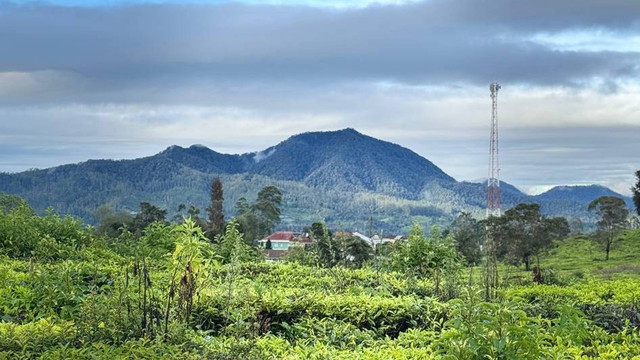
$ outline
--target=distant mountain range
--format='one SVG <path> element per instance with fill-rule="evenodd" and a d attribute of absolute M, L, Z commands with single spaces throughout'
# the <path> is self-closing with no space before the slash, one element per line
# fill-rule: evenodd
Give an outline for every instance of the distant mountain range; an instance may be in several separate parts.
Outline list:
<path fill-rule="evenodd" d="M 323 219 L 333 227 L 351 230 L 366 230 L 371 216 L 375 230 L 389 232 L 405 231 L 415 221 L 427 226 L 437 223 L 447 224 L 461 211 L 471 212 L 479 217 L 483 216 L 487 187 L 481 183 L 458 182 L 427 159 L 401 146 L 364 135 L 352 129 L 299 134 L 261 152 L 238 155 L 222 154 L 200 145 L 187 147 L 172 146 L 153 156 L 130 160 L 90 160 L 86 162 L 18 173 L 0 173 L 0 190 L 26 198 L 36 210 L 42 211 L 50 205 L 59 212 L 76 215 L 92 223 L 97 207 L 107 203 L 115 209 L 136 210 L 141 201 L 149 201 L 174 213 L 179 204 L 194 205 L 204 210 L 207 206 L 209 186 L 214 176 L 220 176 L 225 190 L 225 211 L 228 217 L 235 215 L 234 204 L 240 196 L 252 200 L 261 188 L 268 185 L 278 186 L 283 191 L 283 214 L 282 229 L 295 229 Z M 601 195 L 622 196 L 629 205 L 632 200 L 601 186 L 559 186 L 537 196 L 526 195 L 508 183 L 501 183 L 503 208 L 509 208 L 521 202 L 538 202 L 546 214 L 578 218 L 588 223 L 595 219 L 586 211 L 587 203 Z"/>

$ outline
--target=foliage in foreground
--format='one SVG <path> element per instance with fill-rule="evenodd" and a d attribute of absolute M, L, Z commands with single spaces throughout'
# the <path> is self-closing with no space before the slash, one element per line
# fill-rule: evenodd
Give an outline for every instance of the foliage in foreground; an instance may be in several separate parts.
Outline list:
<path fill-rule="evenodd" d="M 429 251 L 397 253 L 407 266 L 393 269 L 375 268 L 350 269 L 339 265 L 328 268 L 290 263 L 268 264 L 261 261 L 244 242 L 233 221 L 218 245 L 210 244 L 196 225 L 188 220 L 179 225 L 151 224 L 138 239 L 125 231 L 117 238 L 100 238 L 76 220 L 51 213 L 41 218 L 19 205 L 0 217 L 0 358 L 91 359 L 150 358 L 215 359 L 487 359 L 557 359 L 594 358 L 615 359 L 640 357 L 640 344 L 638 300 L 640 292 L 637 283 L 588 279 L 564 285 L 519 285 L 500 290 L 502 295 L 490 303 L 479 299 L 474 283 L 442 276 L 453 263 L 442 259 L 455 259 L 455 249 L 436 230 L 427 239 L 416 229 L 406 247 Z M 442 290 L 448 284 L 457 290 L 444 294 Z"/>

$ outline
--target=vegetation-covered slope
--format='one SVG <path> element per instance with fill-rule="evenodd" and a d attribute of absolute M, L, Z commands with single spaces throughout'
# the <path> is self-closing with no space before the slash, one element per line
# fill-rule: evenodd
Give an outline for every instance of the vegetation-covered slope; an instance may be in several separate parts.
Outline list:
<path fill-rule="evenodd" d="M 369 137 L 350 128 L 341 131 L 333 132 L 307 133 L 294 136 L 283 142 L 260 153 L 264 158 L 256 163 L 250 171 L 278 179 L 301 181 L 311 185 L 327 189 L 361 190 L 397 195 L 406 198 L 414 198 L 426 184 L 434 181 L 455 182 L 452 178 L 428 160 L 401 146 Z"/>
<path fill-rule="evenodd" d="M 225 193 L 225 210 L 228 216 L 234 215 L 234 203 L 239 197 L 253 198 L 261 187 L 272 184 L 281 188 L 283 195 L 283 228 L 300 228 L 314 221 L 325 219 L 330 225 L 355 230 L 367 229 L 370 216 L 374 219 L 374 229 L 389 232 L 405 232 L 414 220 L 426 226 L 436 223 L 449 223 L 458 212 L 467 211 L 481 217 L 486 199 L 486 188 L 480 183 L 457 182 L 432 163 L 406 148 L 363 135 L 352 129 L 338 131 L 300 134 L 259 153 L 236 155 L 221 154 L 202 146 L 195 145 L 188 148 L 173 146 L 154 156 L 131 160 L 92 160 L 82 163 L 12 174 L 0 174 L 0 190 L 26 198 L 41 214 L 48 205 L 63 213 L 73 214 L 91 222 L 95 220 L 96 208 L 105 203 L 116 209 L 135 210 L 141 201 L 148 201 L 168 210 L 172 216 L 179 204 L 194 205 L 204 210 L 207 205 L 209 185 L 215 176 L 222 177 Z M 505 209 L 523 202 L 540 202 L 544 213 L 581 218 L 583 222 L 594 221 L 583 203 L 591 197 L 581 192 L 576 200 L 569 191 L 567 196 L 553 196 L 552 192 L 535 197 L 527 196 L 512 186 L 502 183 L 502 201 Z"/>
<path fill-rule="evenodd" d="M 581 274 L 604 278 L 615 278 L 619 276 L 631 276 L 640 277 L 640 230 L 627 230 L 617 236 L 611 251 L 609 260 L 605 262 L 605 251 L 603 246 L 599 244 L 590 236 L 583 235 L 557 241 L 555 247 L 542 257 L 541 262 L 544 267 L 553 267 L 564 275 Z"/>

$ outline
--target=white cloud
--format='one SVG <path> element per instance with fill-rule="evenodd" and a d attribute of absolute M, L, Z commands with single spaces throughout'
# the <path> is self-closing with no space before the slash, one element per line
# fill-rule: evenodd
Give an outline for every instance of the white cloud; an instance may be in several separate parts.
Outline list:
<path fill-rule="evenodd" d="M 636 33 L 623 33 L 610 31 L 606 31 L 601 29 L 588 29 L 590 30 L 567 31 L 556 33 L 540 33 L 531 37 L 530 40 L 558 51 L 586 51 L 599 52 L 603 51 L 620 52 L 640 52 L 640 36 Z"/>

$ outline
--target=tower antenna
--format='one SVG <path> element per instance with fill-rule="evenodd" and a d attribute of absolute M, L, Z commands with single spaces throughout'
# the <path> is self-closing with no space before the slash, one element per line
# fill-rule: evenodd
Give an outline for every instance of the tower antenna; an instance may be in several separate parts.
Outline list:
<path fill-rule="evenodd" d="M 491 97 L 492 103 L 491 127 L 490 138 L 490 158 L 489 173 L 487 185 L 487 197 L 486 214 L 487 218 L 494 216 L 498 217 L 501 216 L 501 201 L 500 190 L 499 171 L 498 132 L 498 92 L 502 87 L 496 82 L 490 84 Z"/>

